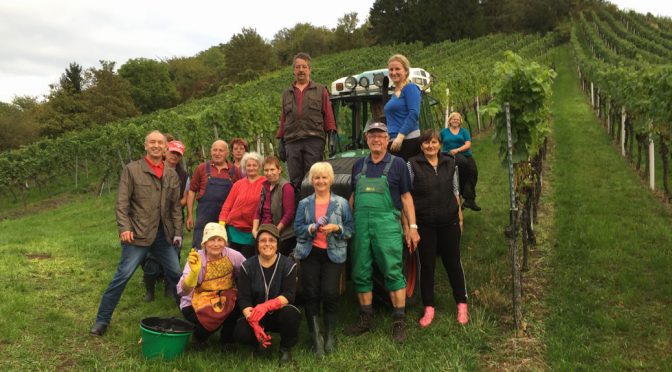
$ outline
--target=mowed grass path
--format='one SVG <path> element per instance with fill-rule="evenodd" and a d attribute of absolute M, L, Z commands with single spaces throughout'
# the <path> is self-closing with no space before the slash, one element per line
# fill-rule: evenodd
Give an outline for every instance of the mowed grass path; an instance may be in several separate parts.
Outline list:
<path fill-rule="evenodd" d="M 575 67 L 567 50 L 563 47 L 558 64 L 558 77 L 555 84 L 553 112 L 556 149 L 553 170 L 557 241 L 549 262 L 551 270 L 547 301 L 551 315 L 547 322 L 546 336 L 549 364 L 555 370 L 620 370 L 625 369 L 672 370 L 672 239 L 672 217 L 669 206 L 663 205 L 647 190 L 634 171 L 614 149 L 603 129 L 597 122 L 578 86 Z"/>

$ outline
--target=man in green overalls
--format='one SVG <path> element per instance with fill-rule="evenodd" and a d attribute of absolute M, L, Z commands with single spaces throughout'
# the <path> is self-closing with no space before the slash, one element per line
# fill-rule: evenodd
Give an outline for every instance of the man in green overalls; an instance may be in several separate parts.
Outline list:
<path fill-rule="evenodd" d="M 407 167 L 403 159 L 387 153 L 389 138 L 386 125 L 379 122 L 368 123 L 365 129 L 366 141 L 371 153 L 366 158 L 360 159 L 354 164 L 352 172 L 352 193 L 349 203 L 354 211 L 356 229 L 353 254 L 352 275 L 360 306 L 359 321 L 345 332 L 349 335 L 356 336 L 367 332 L 373 328 L 372 294 L 373 284 L 372 277 L 374 261 L 381 271 L 394 308 L 392 336 L 397 343 L 406 340 L 405 315 L 406 281 L 402 271 L 403 243 L 403 235 L 410 250 L 415 250 L 420 239 L 415 221 L 415 211 L 411 192 L 411 182 Z M 402 220 L 404 228 L 402 236 Z"/>

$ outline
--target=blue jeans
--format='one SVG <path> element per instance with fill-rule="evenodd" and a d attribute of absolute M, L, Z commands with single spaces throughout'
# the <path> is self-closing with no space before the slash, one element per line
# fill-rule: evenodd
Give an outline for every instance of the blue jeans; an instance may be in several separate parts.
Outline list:
<path fill-rule="evenodd" d="M 164 269 L 167 282 L 171 289 L 177 301 L 176 287 L 181 275 L 181 271 L 179 263 L 179 259 L 172 244 L 166 238 L 162 227 L 159 225 L 157 236 L 153 244 L 149 247 L 121 244 L 122 248 L 121 257 L 114 276 L 108 287 L 102 297 L 97 316 L 96 323 L 109 324 L 111 320 L 113 311 L 114 311 L 128 282 L 137 268 L 143 261 L 150 252 L 158 261 Z"/>

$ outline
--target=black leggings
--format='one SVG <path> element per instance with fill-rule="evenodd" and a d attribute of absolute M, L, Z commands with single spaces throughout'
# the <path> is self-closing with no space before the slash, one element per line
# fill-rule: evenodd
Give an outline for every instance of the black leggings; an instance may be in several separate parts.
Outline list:
<path fill-rule="evenodd" d="M 455 223 L 450 225 L 437 227 L 420 224 L 418 233 L 421 237 L 418 248 L 419 252 L 421 267 L 420 283 L 422 299 L 424 306 L 435 306 L 434 287 L 434 277 L 437 253 L 441 258 L 444 266 L 447 272 L 451 286 L 453 290 L 453 295 L 456 303 L 467 303 L 467 298 L 466 283 L 460 257 L 460 247 L 461 234 L 459 223 Z"/>
<path fill-rule="evenodd" d="M 305 301 L 305 309 L 307 318 L 320 315 L 320 302 L 322 304 L 325 314 L 336 314 L 339 300 L 338 290 L 341 271 L 343 264 L 334 263 L 328 258 L 327 250 L 313 247 L 310 253 L 305 259 L 301 260 L 301 278 Z"/>
<path fill-rule="evenodd" d="M 300 319 L 300 311 L 294 306 L 290 304 L 285 306 L 281 309 L 265 315 L 259 323 L 264 329 L 266 334 L 273 332 L 280 332 L 280 346 L 286 348 L 290 348 L 294 346 L 298 343 L 298 338 Z M 255 335 L 246 318 L 241 316 L 236 323 L 234 331 L 234 337 L 236 341 L 245 344 L 256 344 L 257 342 Z M 273 337 L 272 342 L 275 343 L 277 339 Z"/>
<path fill-rule="evenodd" d="M 217 330 L 211 332 L 205 329 L 200 323 L 192 306 L 187 306 L 181 310 L 184 317 L 189 321 L 195 325 L 194 338 L 199 342 L 203 342 L 207 340 L 209 336 L 216 332 Z M 233 332 L 236 321 L 242 314 L 236 305 L 233 310 L 222 324 L 220 334 L 220 343 L 230 343 L 234 342 L 233 336 Z"/>
<path fill-rule="evenodd" d="M 473 156 L 468 157 L 458 153 L 455 157 L 457 166 L 458 166 L 459 176 L 460 192 L 465 200 L 475 200 L 476 196 L 476 186 L 478 179 L 478 172 L 476 163 Z"/>

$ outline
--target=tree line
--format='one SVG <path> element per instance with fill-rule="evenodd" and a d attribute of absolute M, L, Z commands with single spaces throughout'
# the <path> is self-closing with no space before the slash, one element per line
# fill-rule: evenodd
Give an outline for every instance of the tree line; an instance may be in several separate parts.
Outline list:
<path fill-rule="evenodd" d="M 0 151 L 18 147 L 42 137 L 54 138 L 73 130 L 83 129 L 172 107 L 189 101 L 222 93 L 241 83 L 256 79 L 266 73 L 291 64 L 292 57 L 299 51 L 307 51 L 314 57 L 363 47 L 419 42 L 427 44 L 480 36 L 495 33 L 527 32 L 540 33 L 554 29 L 569 15 L 571 10 L 605 3 L 600 0 L 375 0 L 367 17 L 362 23 L 357 13 L 348 13 L 339 18 L 336 28 L 318 27 L 305 22 L 279 30 L 269 42 L 251 28 L 244 28 L 227 42 L 213 46 L 191 57 L 174 57 L 158 60 L 143 58 L 132 59 L 115 69 L 116 63 L 112 61 L 100 61 L 100 66 L 84 68 L 74 61 L 67 67 L 57 83 L 51 85 L 49 94 L 42 99 L 28 96 L 16 97 L 9 103 L 0 102 Z"/>

